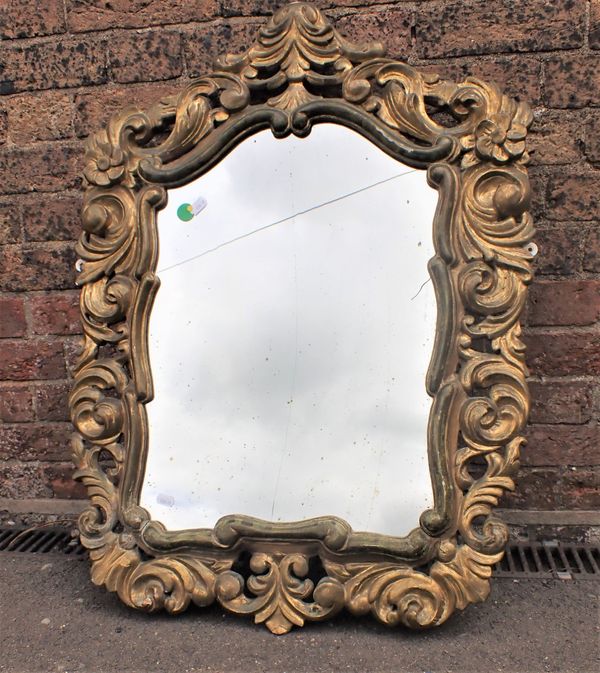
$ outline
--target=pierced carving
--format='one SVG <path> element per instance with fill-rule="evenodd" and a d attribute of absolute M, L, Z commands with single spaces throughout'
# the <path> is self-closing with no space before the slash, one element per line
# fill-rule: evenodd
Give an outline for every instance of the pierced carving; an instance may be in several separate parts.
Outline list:
<path fill-rule="evenodd" d="M 294 626 L 303 626 L 305 619 L 319 621 L 334 615 L 344 607 L 344 586 L 340 581 L 332 577 L 323 577 L 315 587 L 312 580 L 305 578 L 309 570 L 309 561 L 306 555 L 299 553 L 290 554 L 285 556 L 261 553 L 252 555 L 250 568 L 253 574 L 245 580 L 240 574 L 230 571 L 218 575 L 216 590 L 219 602 L 228 609 L 239 614 L 253 615 L 255 623 L 264 623 L 273 633 L 280 635 L 287 632 Z M 246 587 L 253 594 L 249 597 L 244 591 Z M 312 594 L 314 601 L 307 601 Z"/>
<path fill-rule="evenodd" d="M 354 45 L 340 36 L 319 10 L 305 3 L 294 3 L 277 11 L 245 54 L 218 59 L 215 72 L 190 83 L 179 96 L 165 99 L 146 112 L 132 107 L 113 117 L 107 127 L 88 140 L 84 175 L 88 186 L 82 215 L 83 231 L 77 250 L 84 264 L 79 275 L 84 341 L 70 403 L 75 432 L 72 445 L 77 478 L 87 486 L 90 502 L 79 523 L 82 542 L 90 551 L 93 581 L 117 592 L 126 605 L 146 610 L 182 611 L 191 602 L 202 606 L 217 601 L 232 612 L 249 615 L 275 633 L 331 616 L 344 607 L 356 614 L 370 613 L 386 624 L 422 627 L 440 624 L 454 611 L 488 596 L 491 568 L 501 557 L 508 533 L 493 511 L 502 493 L 513 488 L 529 401 L 519 319 L 531 273 L 529 242 L 533 234 L 525 138 L 532 114 L 527 105 L 504 96 L 494 85 L 472 78 L 454 84 L 386 57 L 382 44 Z M 148 435 L 144 405 L 153 398 L 147 349 L 147 322 L 157 281 L 155 273 L 157 251 L 156 212 L 165 202 L 166 189 L 187 183 L 208 170 L 245 137 L 264 128 L 278 136 L 307 135 L 315 122 L 344 123 L 408 166 L 429 170 L 429 181 L 441 192 L 434 227 L 437 254 L 431 268 L 444 300 L 428 384 L 437 412 L 430 430 L 430 457 L 434 472 L 435 507 L 423 515 L 421 525 L 405 538 L 353 533 L 344 521 L 325 517 L 302 524 L 271 524 L 226 516 L 213 531 L 167 531 L 139 506 Z M 231 569 L 243 549 L 252 552 L 249 578 Z M 327 575 L 316 584 L 308 578 L 310 559 L 318 555 Z M 473 459 L 485 460 L 484 473 L 476 479 L 469 469 Z"/>

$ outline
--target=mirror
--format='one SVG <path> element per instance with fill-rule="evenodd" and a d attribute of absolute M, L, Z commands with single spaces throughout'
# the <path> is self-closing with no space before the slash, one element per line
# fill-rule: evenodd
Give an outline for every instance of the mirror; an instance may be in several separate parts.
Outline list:
<path fill-rule="evenodd" d="M 159 255 L 156 271 L 161 283 L 154 302 L 148 330 L 155 398 L 147 407 L 150 440 L 141 505 L 169 529 L 213 527 L 223 515 L 244 514 L 271 521 L 292 521 L 333 514 L 346 520 L 354 529 L 401 536 L 417 526 L 421 513 L 433 505 L 427 450 L 427 424 L 432 401 L 424 386 L 436 329 L 436 300 L 427 265 L 434 253 L 431 229 L 438 193 L 428 185 L 425 173 L 397 162 L 354 131 L 330 123 L 317 126 L 306 139 L 278 139 L 265 130 L 241 143 L 211 171 L 186 186 L 170 191 L 167 207 L 158 214 Z"/>
<path fill-rule="evenodd" d="M 441 624 L 456 610 L 488 597 L 491 570 L 501 559 L 509 532 L 495 511 L 502 493 L 513 488 L 530 403 L 520 322 L 534 252 L 525 138 L 533 116 L 527 104 L 505 96 L 495 85 L 471 78 L 456 84 L 387 57 L 382 43 L 353 44 L 340 35 L 318 8 L 296 1 L 278 10 L 262 27 L 246 53 L 219 58 L 213 71 L 145 111 L 129 106 L 87 141 L 82 235 L 77 248 L 84 341 L 70 398 L 75 475 L 87 488 L 90 503 L 79 519 L 80 540 L 90 551 L 92 578 L 136 610 L 177 612 L 216 603 L 233 613 L 250 616 L 276 634 L 347 611 L 418 629 Z"/>

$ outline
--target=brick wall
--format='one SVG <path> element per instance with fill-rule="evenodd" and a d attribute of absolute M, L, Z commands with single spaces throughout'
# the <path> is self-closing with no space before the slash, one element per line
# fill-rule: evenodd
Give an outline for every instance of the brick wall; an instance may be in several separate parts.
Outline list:
<path fill-rule="evenodd" d="M 83 140 L 121 106 L 134 102 L 144 106 L 165 94 L 175 92 L 191 78 L 206 71 L 216 54 L 246 48 L 260 22 L 279 2 L 252 0 L 11 0 L 0 7 L 0 499 L 62 502 L 82 495 L 71 479 L 66 398 L 79 332 L 74 274 L 73 241 L 78 233 Z M 531 175 L 540 254 L 525 320 L 534 404 L 518 493 L 504 501 L 504 507 L 528 510 L 590 510 L 600 505 L 597 477 L 600 460 L 600 340 L 600 0 L 422 0 L 393 2 L 341 0 L 316 3 L 335 17 L 340 31 L 355 39 L 384 38 L 391 54 L 455 80 L 470 74 L 497 81 L 508 93 L 529 100 L 535 110 Z"/>

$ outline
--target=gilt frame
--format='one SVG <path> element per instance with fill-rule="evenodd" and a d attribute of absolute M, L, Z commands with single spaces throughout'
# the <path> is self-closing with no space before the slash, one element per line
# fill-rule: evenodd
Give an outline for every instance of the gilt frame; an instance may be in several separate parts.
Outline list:
<path fill-rule="evenodd" d="M 146 112 L 130 106 L 87 141 L 82 235 L 77 247 L 81 262 L 78 280 L 84 336 L 69 405 L 75 430 L 72 443 L 77 478 L 87 487 L 90 503 L 79 519 L 80 540 L 90 552 L 92 581 L 116 592 L 125 604 L 148 611 L 182 612 L 191 602 L 204 607 L 216 601 L 232 612 L 249 615 L 279 635 L 305 622 L 326 619 L 344 608 L 355 614 L 373 613 L 383 623 L 422 627 L 442 624 L 454 610 L 487 597 L 492 566 L 501 559 L 508 529 L 493 512 L 502 493 L 513 488 L 529 405 L 519 319 L 530 278 L 532 224 L 525 138 L 532 117 L 529 107 L 502 94 L 496 86 L 471 77 L 456 85 L 387 57 L 381 43 L 355 45 L 343 38 L 317 9 L 306 3 L 293 3 L 277 11 L 245 54 L 220 58 L 213 74 L 192 81 L 179 95 L 161 101 Z M 433 229 L 436 255 L 429 264 L 438 303 L 437 335 L 426 385 L 433 399 L 428 446 L 435 505 L 421 516 L 419 526 L 403 539 L 355 532 L 337 517 L 322 517 L 299 523 L 275 524 L 244 517 L 223 517 L 213 530 L 167 531 L 139 505 L 148 440 L 145 406 L 153 396 L 147 332 L 153 298 L 158 288 L 156 212 L 166 204 L 167 188 L 183 185 L 207 171 L 244 138 L 267 127 L 278 137 L 307 135 L 318 122 L 336 122 L 353 129 L 408 166 L 427 170 L 428 180 L 440 193 Z"/>

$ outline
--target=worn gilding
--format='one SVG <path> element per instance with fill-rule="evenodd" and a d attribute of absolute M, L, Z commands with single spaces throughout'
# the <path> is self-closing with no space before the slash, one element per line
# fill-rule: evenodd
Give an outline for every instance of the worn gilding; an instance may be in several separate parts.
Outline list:
<path fill-rule="evenodd" d="M 357 615 L 371 613 L 386 624 L 425 627 L 440 624 L 454 611 L 488 596 L 491 568 L 502 556 L 508 529 L 492 512 L 504 490 L 512 490 L 529 404 L 519 320 L 531 274 L 528 244 L 532 236 L 525 136 L 532 117 L 528 106 L 503 95 L 495 86 L 470 77 L 457 85 L 386 57 L 382 44 L 355 45 L 342 38 L 315 7 L 295 2 L 275 13 L 246 53 L 217 60 L 215 72 L 192 82 L 179 96 L 163 100 L 147 111 L 128 107 L 88 141 L 83 231 L 77 250 L 84 264 L 79 276 L 84 342 L 70 399 L 76 477 L 87 486 L 90 502 L 79 521 L 81 540 L 90 551 L 93 581 L 117 593 L 126 604 L 147 611 L 181 612 L 192 602 L 203 607 L 216 601 L 232 612 L 249 615 L 278 635 L 309 620 L 325 620 L 344 608 Z M 436 255 L 429 264 L 438 303 L 437 335 L 426 386 L 433 400 L 427 440 L 435 503 L 409 535 L 402 538 L 353 532 L 346 522 L 333 516 L 282 525 L 240 516 L 223 517 L 213 530 L 167 531 L 138 505 L 148 445 L 148 427 L 144 405 L 154 396 L 148 350 L 148 320 L 159 281 L 155 274 L 158 243 L 155 214 L 166 202 L 167 189 L 187 183 L 211 168 L 241 140 L 264 128 L 279 136 L 306 136 L 318 122 L 335 122 L 353 129 L 408 166 L 427 170 L 429 182 L 441 193 L 433 227 Z M 242 553 L 249 553 L 249 564 L 239 564 Z"/>

